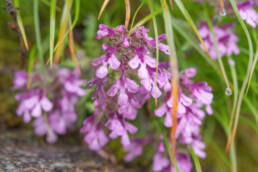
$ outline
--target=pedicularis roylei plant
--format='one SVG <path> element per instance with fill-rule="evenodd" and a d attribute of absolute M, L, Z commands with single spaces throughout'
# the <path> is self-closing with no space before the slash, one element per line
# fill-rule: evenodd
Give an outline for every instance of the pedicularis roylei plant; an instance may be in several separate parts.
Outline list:
<path fill-rule="evenodd" d="M 80 59 L 76 59 L 72 30 L 75 23 L 71 23 L 69 11 L 72 5 L 72 1 L 67 1 L 64 6 L 59 38 L 54 48 L 55 6 L 56 1 L 51 1 L 51 14 L 50 53 L 50 64 L 60 62 L 66 35 L 69 35 L 68 44 L 71 55 L 76 67 L 75 71 L 54 65 L 49 68 L 44 66 L 44 54 L 40 49 L 41 67 L 36 65 L 33 72 L 16 71 L 14 81 L 13 90 L 17 91 L 16 99 L 19 103 L 16 114 L 23 117 L 25 124 L 33 120 L 36 135 L 45 136 L 50 144 L 57 141 L 58 135 L 62 135 L 75 128 L 75 123 L 78 118 L 75 106 L 81 97 L 87 98 L 90 94 L 94 112 L 86 117 L 80 130 L 89 148 L 94 151 L 99 151 L 112 140 L 119 140 L 125 152 L 124 161 L 129 162 L 144 154 L 145 148 L 152 147 L 153 151 L 152 171 L 183 172 L 190 172 L 193 168 L 191 157 L 198 172 L 202 170 L 198 158 L 206 158 L 205 144 L 202 140 L 202 128 L 205 121 L 209 127 L 208 120 L 204 120 L 207 115 L 213 115 L 223 127 L 228 138 L 227 150 L 230 149 L 231 171 L 237 171 L 237 165 L 234 141 L 240 113 L 240 108 L 243 100 L 250 101 L 243 96 L 247 94 L 258 57 L 258 49 L 254 55 L 252 43 L 254 39 L 258 45 L 257 34 L 252 40 L 245 22 L 253 29 L 258 25 L 258 15 L 255 9 L 258 1 L 248 1 L 236 4 L 234 0 L 230 0 L 229 10 L 234 11 L 248 40 L 249 52 L 248 66 L 239 92 L 238 87 L 239 82 L 236 69 L 237 62 L 233 57 L 241 54 L 241 49 L 238 45 L 241 40 L 235 31 L 239 23 L 228 22 L 221 24 L 218 18 L 211 19 L 210 13 L 207 9 L 207 2 L 197 3 L 204 8 L 204 19 L 200 19 L 198 29 L 188 12 L 180 0 L 175 0 L 175 2 L 197 36 L 201 44 L 187 32 L 189 28 L 183 20 L 172 17 L 173 11 L 164 0 L 159 3 L 148 0 L 148 4 L 151 13 L 133 27 L 134 16 L 131 29 L 127 29 L 130 19 L 130 0 L 125 0 L 126 8 L 126 18 L 125 25 L 120 25 L 113 28 L 103 24 L 99 24 L 96 38 L 102 45 L 103 55 L 93 59 L 87 69 L 93 69 L 94 77 L 87 81 L 80 78 Z M 191 47 L 191 44 L 215 70 L 219 76 L 217 80 L 223 79 L 222 88 L 226 87 L 227 95 L 231 95 L 233 90 L 233 99 L 225 100 L 230 108 L 221 110 L 213 107 L 216 101 L 209 82 L 196 80 L 198 66 L 182 62 L 191 58 L 191 50 L 189 57 L 181 59 L 185 47 Z M 158 35 L 158 29 L 156 15 L 163 12 L 165 30 L 165 34 Z M 141 25 L 152 18 L 155 38 L 149 36 L 149 29 Z M 41 48 L 38 20 L 35 15 L 36 26 L 37 49 Z M 181 46 L 176 40 L 181 40 L 176 37 L 174 29 L 186 39 L 187 43 Z M 223 61 L 227 56 L 231 77 L 228 77 L 227 68 L 224 67 Z M 226 13 L 223 1 L 219 0 L 222 16 Z M 99 18 L 110 1 L 106 0 L 100 12 Z M 171 58 L 169 60 L 159 61 L 159 56 Z M 141 6 L 136 10 L 136 14 L 145 3 L 143 0 Z M 76 0 L 76 10 L 81 6 Z M 214 88 L 218 89 L 219 83 L 215 82 Z M 254 109 L 249 101 L 250 109 Z M 78 18 L 78 10 L 75 14 Z M 257 31 L 253 30 L 254 36 Z M 229 118 L 227 113 L 232 114 Z"/>

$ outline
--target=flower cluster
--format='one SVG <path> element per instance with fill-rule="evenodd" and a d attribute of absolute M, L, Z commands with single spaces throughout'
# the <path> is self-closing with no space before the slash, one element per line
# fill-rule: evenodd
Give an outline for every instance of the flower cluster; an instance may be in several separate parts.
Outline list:
<path fill-rule="evenodd" d="M 166 155 L 165 146 L 163 142 L 161 142 L 158 147 L 158 149 L 154 156 L 153 161 L 153 171 L 174 172 L 176 172 L 176 168 L 170 165 L 170 161 L 168 157 Z M 191 172 L 192 166 L 190 157 L 186 154 L 181 152 L 177 152 L 176 154 L 177 164 L 180 172 Z"/>
<path fill-rule="evenodd" d="M 222 57 L 226 55 L 231 56 L 229 55 L 235 54 L 239 54 L 239 50 L 237 45 L 238 37 L 233 33 L 228 30 L 234 26 L 233 24 L 228 24 L 220 27 L 216 26 L 213 27 L 216 40 L 216 41 L 218 45 L 218 49 L 220 53 L 221 58 Z M 212 59 L 217 59 L 218 55 L 217 57 L 216 49 L 212 36 L 211 31 L 210 31 L 207 23 L 206 22 L 202 22 L 201 21 L 199 30 L 200 35 L 204 41 L 205 46 L 208 48 L 210 55 Z M 203 48 L 202 44 L 201 47 Z"/>
<path fill-rule="evenodd" d="M 241 18 L 247 22 L 251 27 L 255 28 L 258 24 L 258 14 L 254 8 L 252 7 L 257 6 L 258 6 L 258 2 L 257 0 L 255 1 L 250 1 L 252 0 L 248 1 L 242 3 L 238 5 L 237 5 Z"/>
<path fill-rule="evenodd" d="M 155 114 L 160 117 L 167 113 L 163 123 L 167 127 L 172 127 L 172 122 L 170 114 L 170 110 L 173 105 L 170 96 L 171 86 L 170 82 L 172 78 L 169 63 L 165 62 L 159 62 L 157 73 L 156 70 L 157 65 L 156 60 L 152 56 L 156 48 L 155 39 L 148 36 L 148 30 L 143 27 L 139 27 L 128 36 L 128 30 L 123 26 L 119 26 L 113 29 L 105 25 L 100 25 L 97 34 L 97 39 L 106 38 L 111 44 L 103 44 L 104 55 L 93 61 L 92 65 L 96 67 L 96 77 L 88 83 L 88 88 L 94 87 L 93 97 L 95 110 L 94 114 L 85 120 L 81 132 L 85 134 L 85 142 L 89 144 L 90 149 L 97 151 L 108 143 L 109 138 L 113 139 L 121 137 L 121 143 L 127 153 L 125 157 L 125 161 L 131 161 L 142 153 L 144 145 L 150 142 L 150 138 L 130 138 L 130 135 L 136 133 L 138 129 L 129 120 L 136 120 L 138 110 L 142 107 L 144 103 L 152 97 L 165 100 L 165 103 L 155 111 Z M 211 105 L 213 97 L 210 87 L 204 82 L 194 83 L 193 78 L 196 72 L 195 68 L 190 68 L 180 73 L 180 96 L 178 110 L 178 117 L 179 125 L 177 131 L 177 137 L 182 144 L 191 144 L 197 155 L 201 157 L 206 157 L 203 151 L 204 145 L 201 141 L 200 126 L 206 113 L 212 114 L 212 110 Z M 161 171 L 165 169 L 170 169 L 170 161 L 163 158 L 164 148 L 159 148 L 157 153 L 154 157 L 153 171 Z M 178 161 L 182 169 L 187 172 L 191 170 L 191 165 L 190 158 L 185 154 L 177 152 Z M 160 41 L 167 39 L 165 34 L 158 37 L 159 44 L 159 48 L 164 54 L 169 54 L 169 47 Z M 109 131 L 109 136 L 106 135 L 107 128 Z M 202 110 L 206 107 L 206 111 Z"/>
<path fill-rule="evenodd" d="M 208 86 L 206 82 L 202 82 L 194 83 L 192 79 L 196 73 L 196 69 L 192 68 L 188 68 L 180 73 L 180 84 L 179 97 L 178 103 L 177 116 L 178 124 L 176 132 L 176 138 L 183 144 L 191 144 L 195 152 L 199 157 L 204 158 L 206 154 L 201 150 L 206 146 L 201 141 L 200 128 L 202 121 L 206 113 L 204 112 L 206 111 L 208 115 L 213 113 L 211 105 L 213 99 L 213 95 L 211 92 L 211 87 Z M 155 110 L 156 116 L 161 117 L 166 113 L 164 124 L 167 127 L 172 127 L 171 109 L 173 105 L 171 94 L 167 93 L 165 97 L 165 103 Z M 204 107 L 205 107 L 205 111 L 203 111 Z"/>
<path fill-rule="evenodd" d="M 65 134 L 68 128 L 72 128 L 75 121 L 76 121 L 77 117 L 74 107 L 79 97 L 85 95 L 85 91 L 81 87 L 84 81 L 79 79 L 78 75 L 71 71 L 67 69 L 63 69 L 56 67 L 51 68 L 53 69 L 48 69 L 43 72 L 38 69 L 33 73 L 31 75 L 31 84 L 29 88 L 27 88 L 28 77 L 28 73 L 21 71 L 16 71 L 14 80 L 14 84 L 13 89 L 19 92 L 16 96 L 16 100 L 20 102 L 20 103 L 17 109 L 17 114 L 23 117 L 25 123 L 31 122 L 32 118 L 36 118 L 33 123 L 35 129 L 35 133 L 39 135 L 47 135 L 47 140 L 50 144 L 57 140 L 57 134 Z"/>

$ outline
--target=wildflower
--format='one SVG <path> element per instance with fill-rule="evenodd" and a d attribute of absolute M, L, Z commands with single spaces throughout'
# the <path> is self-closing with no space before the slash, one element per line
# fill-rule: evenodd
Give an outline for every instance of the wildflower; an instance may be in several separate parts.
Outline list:
<path fill-rule="evenodd" d="M 76 121 L 77 117 L 74 107 L 79 97 L 85 95 L 85 90 L 82 89 L 81 86 L 84 82 L 83 80 L 80 80 L 78 76 L 70 70 L 66 69 L 59 68 L 55 66 L 53 69 L 48 69 L 43 73 L 40 72 L 37 67 L 35 72 L 31 74 L 31 86 L 27 89 L 26 85 L 28 78 L 28 74 L 22 71 L 18 71 L 15 73 L 14 84 L 13 89 L 19 92 L 16 96 L 16 100 L 20 102 L 20 103 L 17 109 L 17 113 L 19 116 L 23 115 L 24 122 L 26 123 L 30 122 L 33 118 L 35 119 L 33 123 L 35 129 L 35 133 L 41 136 L 47 135 L 47 140 L 50 144 L 56 141 L 59 133 L 61 135 L 66 133 L 68 128 L 72 128 L 75 121 Z"/>
<path fill-rule="evenodd" d="M 201 144 L 193 144 L 198 142 L 200 142 L 200 128 L 202 121 L 205 116 L 205 110 L 207 114 L 212 114 L 212 110 L 211 106 L 213 95 L 211 92 L 211 87 L 208 86 L 206 82 L 193 83 L 193 78 L 196 73 L 196 69 L 190 68 L 180 73 L 180 87 L 179 96 L 178 107 L 177 111 L 178 125 L 176 132 L 176 138 L 183 144 L 192 144 L 195 151 L 196 149 L 196 154 L 203 158 L 205 157 L 205 153 L 201 150 L 206 146 L 198 146 Z M 161 117 L 165 114 L 167 115 L 164 119 L 164 125 L 167 127 L 172 127 L 171 109 L 173 105 L 173 103 L 169 92 L 168 92 L 165 103 L 155 110 L 156 116 Z"/>
<path fill-rule="evenodd" d="M 154 156 L 153 161 L 152 167 L 153 171 L 157 172 L 161 171 L 168 172 L 176 172 L 176 168 L 170 164 L 170 161 L 168 157 L 166 156 L 165 151 L 165 146 L 163 142 L 161 142 L 158 147 L 158 149 Z M 176 153 L 177 165 L 178 167 L 180 172 L 191 172 L 192 166 L 190 156 L 184 153 L 178 152 Z"/>
<path fill-rule="evenodd" d="M 111 132 L 109 136 L 111 137 L 109 138 L 118 138 L 116 137 L 121 136 L 121 141 L 122 145 L 127 146 L 131 143 L 130 142 L 129 137 L 127 132 L 134 134 L 136 131 L 137 133 L 137 128 L 128 122 L 127 122 L 122 118 L 120 117 L 116 114 L 112 114 L 111 113 L 110 118 L 105 125 L 106 127 L 110 129 Z"/>
<path fill-rule="evenodd" d="M 97 151 L 101 149 L 106 143 L 107 145 L 108 139 L 104 132 L 101 128 L 101 123 L 97 124 L 95 122 L 97 115 L 98 111 L 96 111 L 95 114 L 89 117 L 85 120 L 83 124 L 83 128 L 81 129 L 81 133 L 86 133 L 85 138 L 84 136 L 84 141 L 89 144 L 89 148 L 92 150 Z"/>
<path fill-rule="evenodd" d="M 232 24 L 228 24 L 220 27 L 217 26 L 213 26 L 215 37 L 218 45 L 218 49 L 221 57 L 225 56 L 226 55 L 230 56 L 233 54 L 239 54 L 239 49 L 237 45 L 238 39 L 238 38 L 236 35 L 229 31 L 229 28 L 232 28 L 233 26 Z M 213 59 L 217 59 L 218 56 L 216 52 L 216 48 L 214 43 L 213 40 L 211 32 L 206 22 L 201 22 L 199 30 L 200 35 L 204 41 L 204 43 L 208 49 L 211 57 Z M 203 49 L 202 45 L 201 46 Z"/>
<path fill-rule="evenodd" d="M 246 1 L 238 5 L 237 5 L 239 12 L 240 15 L 242 19 L 246 21 L 251 27 L 255 28 L 258 24 L 258 14 L 254 8 L 253 7 L 258 5 L 258 1 L 257 0 L 255 1 L 247 0 L 249 1 Z"/>
<path fill-rule="evenodd" d="M 143 27 L 139 27 L 128 36 L 128 30 L 123 26 L 119 26 L 113 29 L 104 25 L 100 25 L 97 35 L 97 39 L 107 38 L 110 44 L 103 44 L 104 55 L 93 61 L 92 65 L 96 67 L 96 76 L 88 85 L 88 89 L 95 85 L 93 95 L 95 111 L 93 115 L 87 118 L 80 132 L 85 133 L 85 142 L 88 143 L 90 148 L 97 151 L 107 144 L 108 139 L 104 132 L 104 127 L 109 130 L 106 130 L 110 139 L 114 139 L 120 137 L 122 146 L 127 153 L 123 159 L 128 162 L 141 155 L 144 146 L 149 142 L 147 138 L 138 139 L 132 136 L 138 131 L 137 127 L 130 123 L 137 118 L 137 112 L 144 104 L 148 100 L 152 97 L 157 98 L 164 102 L 160 107 L 155 110 L 156 116 L 161 117 L 165 114 L 164 125 L 167 127 L 172 127 L 171 109 L 174 105 L 171 96 L 171 84 L 172 77 L 168 62 L 159 62 L 156 78 L 156 60 L 152 55 L 156 47 L 155 39 L 148 36 L 148 29 Z M 212 114 L 211 104 L 213 99 L 213 95 L 210 88 L 206 82 L 201 82 L 195 83 L 193 79 L 196 74 L 196 68 L 188 68 L 180 73 L 180 83 L 178 107 L 177 112 L 178 128 L 176 133 L 176 137 L 181 145 L 192 145 L 195 152 L 201 158 L 205 157 L 205 152 L 202 150 L 206 147 L 201 141 L 200 127 L 206 114 Z M 160 143 L 158 150 L 154 157 L 153 166 L 153 171 L 175 171 L 174 167 L 170 165 L 170 161 L 165 153 L 164 143 Z M 192 167 L 189 156 L 183 153 L 177 152 L 176 154 L 178 161 L 179 169 L 186 172 L 190 172 Z M 169 55 L 169 47 L 160 41 L 167 39 L 164 34 L 158 37 L 159 45 L 159 49 Z M 93 136 L 93 131 L 98 133 Z"/>
<path fill-rule="evenodd" d="M 136 120 L 136 118 L 138 109 L 141 108 L 146 101 L 150 96 L 157 97 L 161 96 L 161 93 L 160 88 L 167 88 L 169 84 L 165 83 L 167 78 L 166 78 L 168 74 L 159 70 L 160 78 L 162 78 L 158 80 L 160 87 L 155 88 L 155 76 L 156 60 L 151 55 L 155 48 L 155 39 L 148 36 L 148 28 L 140 27 L 130 34 L 129 38 L 127 29 L 122 25 L 112 29 L 109 27 L 101 24 L 97 33 L 97 39 L 107 38 L 112 43 L 108 44 L 103 44 L 104 55 L 101 56 L 92 62 L 92 65 L 96 67 L 96 77 L 88 83 L 88 88 L 90 88 L 94 85 L 96 86 L 93 95 L 95 109 L 96 125 L 100 123 L 105 123 L 105 125 L 110 131 L 109 137 L 113 139 L 120 136 L 122 145 L 125 147 L 129 146 L 131 142 L 129 138 L 129 134 L 134 134 L 138 129 L 126 120 Z M 166 38 L 164 34 L 159 37 L 159 49 L 165 53 L 169 53 L 169 49 L 168 46 L 160 42 Z M 138 76 L 140 79 L 140 83 L 130 77 L 135 76 L 134 71 L 138 71 Z M 103 116 L 107 116 L 108 120 L 103 122 Z M 89 132 L 82 128 L 82 132 L 87 134 Z M 84 129 L 88 125 L 86 121 L 83 127 Z M 87 139 L 86 140 L 87 144 L 91 144 Z M 98 145 L 102 146 L 105 144 L 100 144 Z"/>
<path fill-rule="evenodd" d="M 124 146 L 124 150 L 128 153 L 124 156 L 124 160 L 127 162 L 131 161 L 137 157 L 142 154 L 143 150 L 143 146 L 145 146 L 150 140 L 147 138 L 134 138 L 131 140 L 131 144 L 130 144 L 126 146 Z"/>

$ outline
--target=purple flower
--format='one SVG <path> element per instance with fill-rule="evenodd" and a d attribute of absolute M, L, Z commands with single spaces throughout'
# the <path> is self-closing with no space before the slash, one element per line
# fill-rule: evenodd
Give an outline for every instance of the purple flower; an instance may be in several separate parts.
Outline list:
<path fill-rule="evenodd" d="M 18 69 L 15 73 L 15 76 L 13 82 L 13 89 L 15 90 L 23 88 L 25 88 L 25 87 L 27 83 L 28 74 L 26 72 L 19 70 Z"/>
<path fill-rule="evenodd" d="M 58 137 L 57 136 L 47 123 L 46 119 L 42 116 L 37 118 L 36 118 L 33 123 L 35 129 L 35 133 L 40 136 L 46 135 L 46 138 L 48 143 L 52 143 L 56 142 Z"/>
<path fill-rule="evenodd" d="M 163 171 L 167 168 L 169 167 L 170 163 L 170 162 L 169 158 L 164 155 L 165 149 L 164 143 L 160 143 L 158 149 L 158 150 L 155 155 L 154 155 L 152 168 L 154 172 Z"/>
<path fill-rule="evenodd" d="M 125 77 L 122 77 L 116 81 L 111 87 L 108 91 L 107 94 L 112 97 L 113 97 L 118 94 L 118 102 L 117 100 L 118 105 L 124 105 L 128 103 L 128 93 L 136 93 L 138 91 L 139 87 L 134 81 L 130 79 Z"/>
<path fill-rule="evenodd" d="M 13 88 L 19 92 L 16 96 L 16 100 L 20 102 L 20 103 L 17 109 L 17 113 L 19 116 L 23 115 L 24 121 L 26 124 L 34 118 L 35 133 L 39 135 L 47 135 L 47 140 L 50 144 L 57 140 L 57 134 L 65 134 L 68 128 L 72 128 L 74 123 L 77 118 L 74 107 L 79 97 L 85 95 L 85 91 L 80 87 L 85 82 L 79 79 L 78 75 L 71 71 L 67 69 L 62 69 L 55 66 L 53 69 L 48 69 L 43 73 L 36 67 L 35 72 L 31 74 L 31 85 L 29 89 L 26 88 L 27 78 L 27 72 L 18 71 L 15 75 L 14 84 Z"/>
<path fill-rule="evenodd" d="M 127 120 L 136 120 L 138 109 L 142 108 L 146 101 L 152 97 L 161 99 L 164 103 L 158 108 L 155 111 L 156 116 L 161 117 L 165 114 L 164 125 L 167 127 L 172 127 L 171 110 L 173 103 L 170 95 L 172 75 L 170 71 L 168 62 L 160 62 L 156 74 L 156 59 L 152 56 L 156 47 L 156 43 L 155 39 L 148 36 L 149 30 L 142 26 L 138 28 L 128 36 L 128 30 L 123 26 L 119 26 L 112 28 L 104 25 L 100 25 L 97 35 L 97 39 L 107 38 L 109 44 L 103 44 L 104 54 L 91 63 L 96 67 L 96 76 L 93 80 L 89 82 L 88 87 L 96 86 L 93 92 L 94 105 L 95 109 L 94 115 L 86 119 L 81 132 L 86 133 L 85 142 L 89 144 L 89 147 L 98 150 L 108 142 L 103 129 L 100 127 L 105 127 L 110 131 L 109 136 L 112 139 L 120 137 L 122 145 L 127 153 L 124 157 L 125 161 L 131 161 L 142 153 L 142 147 L 148 143 L 134 138 L 130 138 L 130 134 L 135 134 L 138 129 Z M 178 128 L 176 134 L 177 138 L 182 145 L 186 145 L 186 149 L 190 143 L 194 150 L 199 157 L 205 157 L 203 150 L 205 146 L 201 141 L 200 128 L 202 121 L 206 114 L 212 114 L 212 110 L 211 105 L 213 98 L 210 87 L 204 82 L 195 83 L 193 79 L 196 74 L 196 68 L 188 68 L 180 73 L 180 83 L 178 107 L 177 111 Z M 165 153 L 164 143 L 162 143 L 154 157 L 153 167 L 154 171 L 173 171 L 175 167 L 171 167 L 170 162 Z M 225 53 L 229 54 L 237 51 L 231 45 L 236 43 L 238 37 L 227 31 L 226 28 L 216 28 L 219 39 L 222 48 L 226 49 Z M 190 158 L 186 155 L 178 152 L 176 155 L 181 163 L 179 168 L 187 172 L 191 170 L 191 165 Z M 165 34 L 158 36 L 159 45 L 159 49 L 169 55 L 169 47 L 161 42 L 167 38 Z M 203 29 L 203 36 L 211 38 L 208 28 Z M 93 136 L 93 132 L 98 133 Z M 226 47 L 231 46 L 231 48 Z"/>
<path fill-rule="evenodd" d="M 178 108 L 177 111 L 178 124 L 176 132 L 176 138 L 183 144 L 192 144 L 193 147 L 197 155 L 203 158 L 205 155 L 202 150 L 205 146 L 197 147 L 201 144 L 193 144 L 199 142 L 200 142 L 200 126 L 202 125 L 202 121 L 205 116 L 205 110 L 208 114 L 212 114 L 212 110 L 211 105 L 213 99 L 213 95 L 211 92 L 211 87 L 208 86 L 206 82 L 194 83 L 192 79 L 196 73 L 196 69 L 190 68 L 180 73 L 180 87 L 185 89 L 184 90 L 180 89 L 179 94 Z M 172 127 L 171 109 L 173 105 L 172 100 L 170 96 L 170 92 L 169 91 L 165 103 L 155 110 L 155 116 L 162 117 L 165 113 L 164 124 L 167 127 Z M 182 92 L 186 90 L 186 93 Z"/>
<path fill-rule="evenodd" d="M 191 172 L 192 166 L 191 160 L 189 156 L 190 155 L 188 155 L 184 153 L 178 153 L 176 154 L 177 164 L 180 172 Z M 172 167 L 171 172 L 176 172 L 176 168 L 174 167 Z"/>
<path fill-rule="evenodd" d="M 17 93 L 16 99 L 21 102 L 18 107 L 17 112 L 18 116 L 23 115 L 24 117 L 24 122 L 26 122 L 26 123 L 30 121 L 32 117 L 40 117 L 42 114 L 42 110 L 49 112 L 53 107 L 53 105 L 51 101 L 45 96 L 35 95 L 35 93 L 38 94 L 42 93 L 38 90 L 33 90 L 31 91 L 26 92 L 18 94 Z"/>
<path fill-rule="evenodd" d="M 238 38 L 236 35 L 229 31 L 229 28 L 233 27 L 232 24 L 228 24 L 221 27 L 215 26 L 213 26 L 214 32 L 218 46 L 218 49 L 220 53 L 221 58 L 222 57 L 226 55 L 231 56 L 229 55 L 235 54 L 239 54 L 239 49 L 237 45 Z M 201 22 L 199 30 L 200 35 L 204 41 L 204 43 L 208 49 L 211 57 L 213 59 L 217 59 L 217 55 L 215 45 L 213 41 L 212 35 L 206 22 Z M 202 45 L 201 46 L 203 49 Z"/>
<path fill-rule="evenodd" d="M 111 113 L 110 118 L 105 125 L 105 126 L 111 130 L 110 137 L 110 138 L 114 138 L 113 139 L 118 137 L 121 136 L 121 142 L 123 146 L 128 146 L 130 144 L 130 140 L 128 134 L 128 132 L 132 134 L 134 134 L 137 130 L 137 128 L 117 115 L 118 114 L 112 114 Z"/>
<path fill-rule="evenodd" d="M 139 139 L 141 138 L 134 138 L 131 140 L 131 144 L 130 144 L 126 146 L 124 146 L 124 149 L 127 153 L 124 158 L 125 161 L 128 162 L 132 161 L 133 160 L 137 157 L 141 155 L 143 150 L 143 146 L 145 146 L 149 141 L 149 139 L 147 138 Z"/>
<path fill-rule="evenodd" d="M 84 136 L 84 141 L 89 144 L 89 148 L 92 150 L 97 151 L 101 149 L 104 145 L 108 143 L 108 139 L 106 135 L 105 136 L 105 132 L 101 129 L 101 125 L 100 124 L 96 124 L 96 115 L 98 114 L 96 114 L 89 117 L 85 120 L 83 124 L 83 128 L 81 129 L 81 133 L 86 133 L 85 138 Z"/>
<path fill-rule="evenodd" d="M 246 1 L 238 5 L 237 5 L 239 12 L 240 15 L 242 19 L 246 21 L 251 27 L 255 28 L 258 24 L 258 14 L 254 8 L 253 7 L 258 5 L 258 1 L 256 0 L 257 1 L 253 1 L 249 0 L 251 1 Z"/>
<path fill-rule="evenodd" d="M 168 172 L 176 172 L 176 168 L 170 164 L 170 161 L 168 157 L 166 156 L 165 151 L 165 147 L 163 142 L 162 141 L 159 145 L 158 150 L 154 156 L 153 161 L 153 165 L 152 167 L 153 171 L 157 172 L 161 171 Z M 191 160 L 189 156 L 187 154 L 179 152 L 177 152 L 176 155 L 177 164 L 180 172 L 191 172 L 192 166 Z"/>
<path fill-rule="evenodd" d="M 107 66 L 109 65 L 111 69 L 115 70 L 119 68 L 120 64 L 120 62 L 115 55 L 116 50 L 117 49 L 112 47 L 107 44 L 104 44 L 102 49 L 107 51 L 107 53 L 103 55 L 94 61 L 92 63 L 93 67 L 94 66 L 102 65 L 97 69 L 96 74 L 96 76 L 100 78 L 103 78 L 107 76 L 108 70 Z"/>

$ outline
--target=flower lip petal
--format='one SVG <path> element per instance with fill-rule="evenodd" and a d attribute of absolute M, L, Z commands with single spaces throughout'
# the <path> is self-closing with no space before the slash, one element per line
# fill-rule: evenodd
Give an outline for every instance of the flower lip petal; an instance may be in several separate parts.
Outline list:
<path fill-rule="evenodd" d="M 111 69 L 115 70 L 118 69 L 121 63 L 120 62 L 116 57 L 114 54 L 112 54 L 108 61 L 109 64 Z"/>
<path fill-rule="evenodd" d="M 132 69 L 136 69 L 139 65 L 140 64 L 140 60 L 138 56 L 137 55 L 131 59 L 128 63 L 128 64 Z"/>
<path fill-rule="evenodd" d="M 105 64 L 101 66 L 97 69 L 96 74 L 96 76 L 99 78 L 103 78 L 107 76 L 108 70 L 106 65 Z"/>

